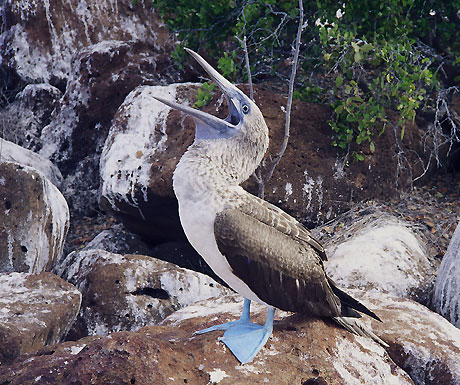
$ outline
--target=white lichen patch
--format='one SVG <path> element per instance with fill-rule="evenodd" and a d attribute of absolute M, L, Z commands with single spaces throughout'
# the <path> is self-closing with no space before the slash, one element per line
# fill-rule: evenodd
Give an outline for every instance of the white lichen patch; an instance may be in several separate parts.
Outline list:
<path fill-rule="evenodd" d="M 230 377 L 230 376 L 226 374 L 226 372 L 220 369 L 215 369 L 208 373 L 210 377 L 209 384 L 217 384 L 221 382 L 224 378 Z"/>

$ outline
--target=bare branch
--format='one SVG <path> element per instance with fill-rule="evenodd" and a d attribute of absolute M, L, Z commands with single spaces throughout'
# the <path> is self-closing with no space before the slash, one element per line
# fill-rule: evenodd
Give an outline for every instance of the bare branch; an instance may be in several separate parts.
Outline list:
<path fill-rule="evenodd" d="M 303 4 L 302 0 L 299 0 L 299 21 L 293 57 L 292 67 L 289 85 L 288 99 L 287 104 L 286 111 L 285 130 L 282 144 L 280 150 L 272 162 L 265 177 L 263 177 L 262 183 L 259 183 L 259 196 L 263 199 L 265 185 L 271 178 L 276 167 L 279 163 L 287 147 L 290 134 L 290 125 L 291 111 L 293 95 L 294 85 L 298 63 L 302 31 L 304 27 L 304 17 Z"/>
<path fill-rule="evenodd" d="M 254 100 L 253 93 L 253 89 L 252 76 L 250 68 L 249 57 L 247 46 L 247 40 L 245 35 L 242 41 L 239 37 L 236 37 L 243 47 L 245 58 L 245 64 L 248 76 L 248 82 L 250 90 L 250 98 L 253 102 Z"/>

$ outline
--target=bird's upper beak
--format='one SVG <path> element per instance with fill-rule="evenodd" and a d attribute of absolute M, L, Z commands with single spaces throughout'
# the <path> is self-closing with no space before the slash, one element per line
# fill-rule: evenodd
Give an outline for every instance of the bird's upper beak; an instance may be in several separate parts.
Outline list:
<path fill-rule="evenodd" d="M 229 115 L 224 120 L 188 106 L 182 105 L 176 103 L 159 97 L 154 98 L 172 108 L 179 110 L 193 117 L 196 124 L 196 139 L 223 138 L 227 138 L 235 135 L 238 130 L 238 126 L 242 119 L 241 113 L 237 109 L 236 104 L 237 98 L 240 99 L 244 94 L 230 82 L 221 75 L 198 54 L 190 49 L 184 48 L 188 53 L 194 57 L 197 62 L 201 65 L 211 78 L 219 87 L 227 99 L 229 110 Z"/>

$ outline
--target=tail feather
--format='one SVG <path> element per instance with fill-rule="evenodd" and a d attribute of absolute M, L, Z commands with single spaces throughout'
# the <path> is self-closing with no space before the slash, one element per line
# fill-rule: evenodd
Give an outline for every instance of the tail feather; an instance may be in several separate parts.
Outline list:
<path fill-rule="evenodd" d="M 359 320 L 355 318 L 337 317 L 332 317 L 332 319 L 347 330 L 357 335 L 364 336 L 372 339 L 387 349 L 389 345 L 376 335 L 372 330 L 367 327 Z"/>
<path fill-rule="evenodd" d="M 361 303 L 337 287 L 334 281 L 329 278 L 329 282 L 331 286 L 333 293 L 340 299 L 342 303 L 346 307 L 343 307 L 342 316 L 360 318 L 359 314 L 353 310 L 356 310 L 369 316 L 381 322 L 383 321 L 373 312 Z"/>

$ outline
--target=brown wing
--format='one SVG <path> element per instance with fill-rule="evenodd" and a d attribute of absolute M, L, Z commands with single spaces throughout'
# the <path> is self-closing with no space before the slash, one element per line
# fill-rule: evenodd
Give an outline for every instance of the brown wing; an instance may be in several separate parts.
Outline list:
<path fill-rule="evenodd" d="M 248 285 L 257 295 L 261 300 L 275 307 L 285 310 L 327 316 L 345 315 L 339 298 L 335 293 L 325 273 L 321 257 L 318 254 L 316 247 L 312 246 L 308 238 L 294 226 L 289 225 L 289 221 L 281 219 L 275 215 L 267 214 L 253 210 L 254 217 L 238 209 L 227 209 L 217 215 L 214 226 L 214 230 L 218 248 L 228 261 L 234 273 Z M 275 227 L 265 223 L 258 218 L 262 217 L 267 221 L 273 220 Z M 299 242 L 298 234 L 305 237 L 305 241 Z M 360 316 L 356 312 L 353 316 Z"/>
<path fill-rule="evenodd" d="M 280 232 L 289 236 L 295 239 L 306 243 L 312 247 L 323 261 L 327 260 L 327 256 L 323 247 L 304 226 L 291 216 L 279 208 L 257 197 L 248 194 L 244 198 L 244 203 L 238 207 L 242 212 L 254 218 L 267 225 L 276 229 Z"/>

